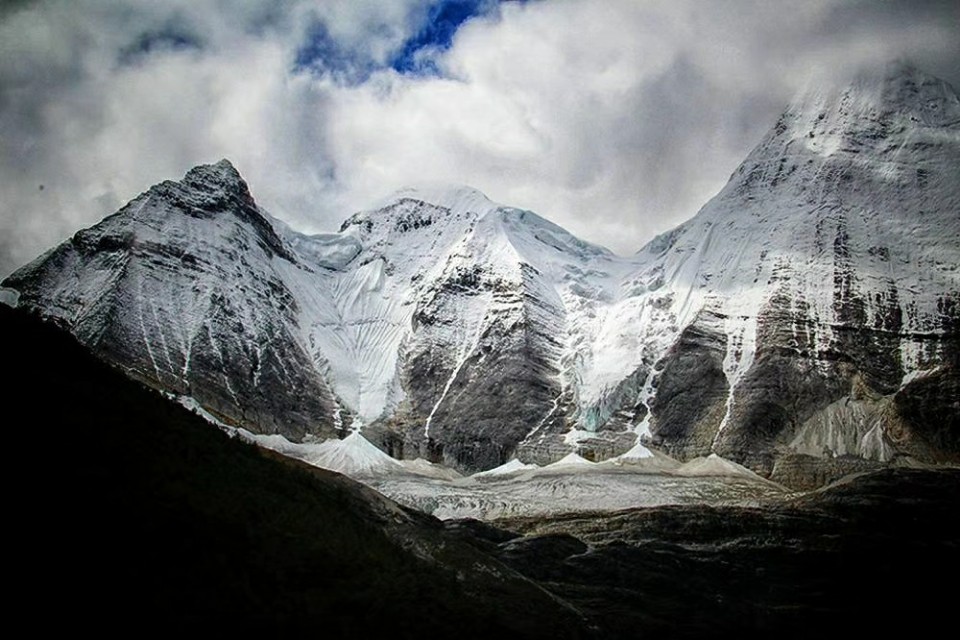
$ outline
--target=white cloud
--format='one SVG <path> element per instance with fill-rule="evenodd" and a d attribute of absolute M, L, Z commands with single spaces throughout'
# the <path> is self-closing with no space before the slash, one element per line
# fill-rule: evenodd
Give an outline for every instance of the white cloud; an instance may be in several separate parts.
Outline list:
<path fill-rule="evenodd" d="M 505 203 L 531 208 L 587 238 L 623 252 L 636 250 L 649 238 L 691 216 L 717 190 L 775 118 L 786 99 L 812 75 L 842 75 L 866 62 L 906 54 L 936 72 L 957 73 L 960 37 L 953 3 L 819 1 L 788 5 L 757 0 L 642 2 L 634 0 L 559 0 L 503 5 L 499 14 L 465 23 L 448 51 L 430 52 L 445 78 L 405 76 L 383 68 L 425 15 L 427 0 L 388 3 L 352 0 L 225 3 L 219 0 L 150 3 L 116 0 L 88 5 L 52 0 L 33 3 L 0 17 L 0 275 L 83 226 L 88 226 L 155 182 L 181 176 L 190 166 L 227 156 L 238 165 L 262 205 L 306 230 L 331 230 L 356 209 L 405 184 L 428 181 L 468 182 Z M 341 65 L 357 67 L 357 75 L 325 73 L 321 60 L 312 72 L 296 68 L 297 52 L 319 23 Z"/>

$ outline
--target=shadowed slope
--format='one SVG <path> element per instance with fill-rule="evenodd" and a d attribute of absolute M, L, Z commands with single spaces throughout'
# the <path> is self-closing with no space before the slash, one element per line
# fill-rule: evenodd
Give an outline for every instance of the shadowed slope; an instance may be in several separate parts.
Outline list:
<path fill-rule="evenodd" d="M 173 627 L 215 626 L 219 629 L 310 630 L 328 637 L 463 635 L 519 634 L 524 637 L 577 637 L 582 626 L 577 615 L 534 585 L 487 556 L 448 537 L 434 519 L 410 512 L 342 476 L 275 459 L 222 433 L 195 416 L 93 358 L 69 336 L 36 319 L 0 306 L 0 323 L 5 364 L 4 406 L 29 409 L 28 420 L 7 420 L 8 433 L 28 434 L 45 442 L 41 457 L 21 453 L 7 462 L 7 486 L 13 488 L 12 538 L 8 543 L 20 559 L 10 577 L 18 588 L 18 605 L 31 608 L 56 602 L 58 616 L 44 624 L 72 628 L 120 628 L 132 620 Z M 25 406 L 29 398 L 42 398 L 39 406 Z"/>

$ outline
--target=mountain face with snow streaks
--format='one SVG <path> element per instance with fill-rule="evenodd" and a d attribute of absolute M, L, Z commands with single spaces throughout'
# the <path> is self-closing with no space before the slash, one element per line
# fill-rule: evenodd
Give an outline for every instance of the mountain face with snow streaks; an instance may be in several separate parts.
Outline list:
<path fill-rule="evenodd" d="M 700 340 L 678 341 L 664 362 L 660 383 L 683 385 L 692 376 L 683 363 L 685 354 L 694 354 L 712 399 L 693 403 L 695 409 L 658 391 L 651 426 L 653 438 L 685 456 L 715 451 L 768 471 L 784 451 L 831 458 L 845 455 L 888 461 L 897 451 L 922 449 L 945 436 L 956 453 L 956 394 L 942 396 L 943 426 L 918 422 L 895 406 L 920 389 L 929 374 L 956 381 L 960 237 L 960 103 L 950 86 L 913 69 L 898 66 L 879 79 L 864 80 L 838 93 L 813 95 L 792 105 L 714 200 L 670 238 L 670 251 L 650 268 L 674 273 L 677 293 L 704 300 L 683 333 L 700 332 Z M 673 411 L 699 414 L 670 419 Z"/>
<path fill-rule="evenodd" d="M 406 189 L 349 218 L 336 234 L 302 235 L 258 208 L 241 178 L 227 161 L 194 169 L 179 183 L 165 182 L 8 278 L 3 286 L 19 292 L 19 304 L 60 321 L 103 357 L 154 386 L 192 397 L 220 418 L 259 433 L 279 433 L 293 440 L 345 436 L 355 429 L 396 457 L 425 457 L 469 471 L 496 467 L 512 458 L 545 465 L 576 451 L 595 460 L 621 454 L 639 442 L 685 460 L 716 453 L 793 484 L 819 483 L 832 473 L 901 460 L 946 461 L 960 456 L 958 359 L 960 335 L 960 102 L 949 84 L 902 65 L 838 91 L 813 92 L 792 104 L 718 195 L 693 218 L 627 258 L 582 241 L 532 212 L 499 205 L 469 187 Z"/>
<path fill-rule="evenodd" d="M 214 414 L 233 423 L 298 439 L 309 433 L 333 435 L 333 397 L 300 339 L 296 315 L 300 303 L 283 283 L 283 267 L 292 263 L 294 256 L 257 209 L 245 183 L 228 162 L 192 169 L 180 183 L 167 182 L 157 185 L 96 226 L 87 229 L 7 279 L 6 285 L 20 290 L 19 305 L 38 310 L 69 328 L 83 343 L 136 378 L 173 393 L 191 395 Z"/>

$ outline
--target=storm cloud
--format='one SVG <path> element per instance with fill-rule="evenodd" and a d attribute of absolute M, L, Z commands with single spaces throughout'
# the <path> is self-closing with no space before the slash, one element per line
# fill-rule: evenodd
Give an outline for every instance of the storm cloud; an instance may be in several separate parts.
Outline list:
<path fill-rule="evenodd" d="M 622 253 L 635 251 L 655 235 L 691 217 L 718 190 L 794 94 L 810 84 L 837 82 L 868 66 L 903 57 L 958 86 L 960 76 L 960 10 L 956 2 L 820 0 L 798 3 L 740 0 L 643 2 L 636 0 L 426 1 L 175 0 L 170 2 L 43 0 L 2 4 L 0 11 L 0 277 L 110 212 L 158 181 L 179 177 L 193 165 L 228 157 L 236 164 L 264 208 L 308 233 L 336 229 L 345 217 L 402 186 L 426 182 L 470 183 L 500 202 L 532 209 L 585 238 Z"/>

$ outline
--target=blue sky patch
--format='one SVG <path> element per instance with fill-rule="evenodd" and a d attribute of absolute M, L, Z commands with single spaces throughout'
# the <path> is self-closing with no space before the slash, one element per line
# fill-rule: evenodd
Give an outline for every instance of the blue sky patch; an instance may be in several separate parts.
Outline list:
<path fill-rule="evenodd" d="M 487 14 L 497 7 L 499 0 L 440 0 L 428 10 L 425 22 L 419 31 L 407 41 L 391 62 L 392 67 L 402 73 L 434 75 L 439 73 L 431 59 L 422 55 L 423 51 L 448 49 L 456 32 L 463 23 L 474 17 Z"/>
<path fill-rule="evenodd" d="M 433 76 L 440 74 L 430 53 L 445 51 L 449 48 L 458 29 L 471 18 L 490 15 L 506 2 L 526 3 L 530 0 L 435 0 L 423 15 L 423 22 L 415 32 L 385 64 L 403 74 Z M 374 71 L 383 66 L 376 63 L 360 50 L 346 49 L 333 39 L 325 25 L 319 22 L 312 26 L 303 45 L 298 49 L 294 63 L 294 70 L 298 72 L 306 71 L 328 75 L 345 84 L 355 84 L 365 81 Z"/>
<path fill-rule="evenodd" d="M 294 71 L 310 71 L 332 75 L 339 81 L 349 84 L 361 82 L 367 78 L 373 69 L 372 61 L 358 52 L 347 50 L 331 37 L 327 28 L 323 23 L 317 22 L 309 29 L 305 44 L 298 49 L 294 63 Z"/>

